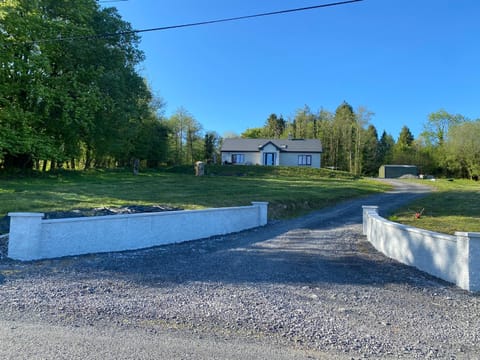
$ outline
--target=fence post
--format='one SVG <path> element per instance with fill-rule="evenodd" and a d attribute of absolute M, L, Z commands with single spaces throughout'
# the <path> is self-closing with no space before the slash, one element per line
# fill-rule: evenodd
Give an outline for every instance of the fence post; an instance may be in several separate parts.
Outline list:
<path fill-rule="evenodd" d="M 44 215 L 43 213 L 29 213 L 13 212 L 7 214 L 10 218 L 10 226 L 8 250 L 8 257 L 17 260 L 32 260 L 40 258 L 41 221 Z"/>
<path fill-rule="evenodd" d="M 462 275 L 462 283 L 457 285 L 462 288 L 467 290 L 476 292 L 480 291 L 480 233 L 476 232 L 454 232 L 457 239 L 457 247 L 459 254 L 459 262 L 461 262 L 458 266 Z"/>
<path fill-rule="evenodd" d="M 267 224 L 268 220 L 268 202 L 251 202 L 252 205 L 258 207 L 259 213 L 259 226 L 263 226 Z"/>
<path fill-rule="evenodd" d="M 363 213 L 363 235 L 367 235 L 368 231 L 368 212 L 372 212 L 371 211 L 377 214 L 378 214 L 378 206 L 372 205 L 373 206 L 365 205 L 363 207 L 362 205 Z"/>

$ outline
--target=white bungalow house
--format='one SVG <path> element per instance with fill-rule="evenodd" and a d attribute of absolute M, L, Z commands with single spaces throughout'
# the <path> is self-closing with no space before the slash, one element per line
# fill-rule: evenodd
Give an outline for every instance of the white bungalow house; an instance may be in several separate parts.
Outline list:
<path fill-rule="evenodd" d="M 315 168 L 321 168 L 321 163 L 322 145 L 320 140 L 316 139 L 254 139 L 228 138 L 224 140 L 221 150 L 222 164 L 260 165 L 273 166 L 303 166 Z"/>

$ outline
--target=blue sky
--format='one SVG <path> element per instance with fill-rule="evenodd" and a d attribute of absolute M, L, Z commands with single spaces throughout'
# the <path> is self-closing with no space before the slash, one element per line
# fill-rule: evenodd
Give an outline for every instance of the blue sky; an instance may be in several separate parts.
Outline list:
<path fill-rule="evenodd" d="M 146 58 L 139 70 L 148 80 L 154 92 L 166 101 L 165 115 L 169 116 L 182 106 L 203 125 L 205 131 L 215 131 L 222 135 L 229 132 L 240 134 L 247 128 L 262 127 L 271 112 L 291 119 L 297 110 L 307 105 L 315 112 L 322 108 L 333 112 L 345 100 L 355 108 L 362 106 L 374 113 L 371 122 L 380 134 L 385 130 L 396 139 L 405 124 L 417 138 L 429 114 L 442 108 L 451 113 L 458 113 L 473 119 L 480 118 L 480 21 L 480 0 L 366 0 L 356 3 L 295 13 L 187 28 L 143 33 L 140 48 L 145 52 Z M 117 7 L 124 20 L 130 22 L 134 30 L 218 19 L 329 3 L 329 0 L 261 0 L 130 0 L 104 4 Z"/>

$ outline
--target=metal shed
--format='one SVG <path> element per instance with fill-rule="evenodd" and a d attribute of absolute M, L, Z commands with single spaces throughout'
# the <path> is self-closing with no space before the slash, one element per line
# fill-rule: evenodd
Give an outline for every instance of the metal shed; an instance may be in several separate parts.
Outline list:
<path fill-rule="evenodd" d="M 409 175 L 418 176 L 418 170 L 417 166 L 413 165 L 382 165 L 379 170 L 379 177 L 382 178 L 397 178 L 401 177 L 405 175 Z"/>

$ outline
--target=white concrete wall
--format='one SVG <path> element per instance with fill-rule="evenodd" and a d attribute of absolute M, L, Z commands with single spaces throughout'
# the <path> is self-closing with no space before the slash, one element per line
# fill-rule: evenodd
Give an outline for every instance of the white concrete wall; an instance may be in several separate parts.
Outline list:
<path fill-rule="evenodd" d="M 378 250 L 387 256 L 405 264 L 413 266 L 432 275 L 453 283 L 464 289 L 472 291 L 480 291 L 480 233 L 457 233 L 453 236 L 420 229 L 392 222 L 380 217 L 376 206 L 363 206 L 363 231 L 370 243 Z"/>
<path fill-rule="evenodd" d="M 8 256 L 13 259 L 20 260 L 32 260 L 102 252 L 131 250 L 198 239 L 235 232 L 266 225 L 267 219 L 268 203 L 262 202 L 253 202 L 251 206 L 200 210 L 151 213 L 45 220 L 42 213 L 8 213 L 11 219 L 10 226 Z"/>

